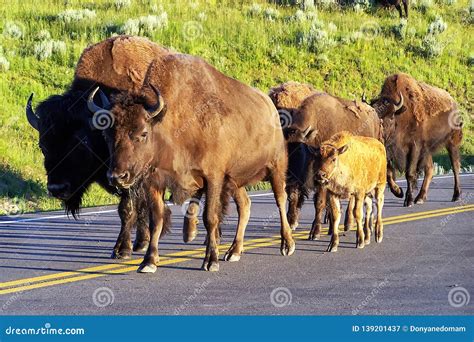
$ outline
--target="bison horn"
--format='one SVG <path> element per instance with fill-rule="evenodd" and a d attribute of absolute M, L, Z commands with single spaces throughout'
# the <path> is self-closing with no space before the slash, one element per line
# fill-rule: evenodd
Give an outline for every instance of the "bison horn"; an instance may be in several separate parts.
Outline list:
<path fill-rule="evenodd" d="M 363 92 L 361 100 L 363 103 L 369 104 L 367 100 L 365 92 Z"/>
<path fill-rule="evenodd" d="M 402 107 L 404 103 L 404 99 L 402 94 L 400 91 L 399 94 L 400 99 L 398 103 L 394 103 L 395 111 L 396 112 L 398 112 Z"/>
<path fill-rule="evenodd" d="M 149 118 L 152 118 L 159 114 L 163 109 L 165 104 L 164 100 L 159 91 L 154 85 L 150 84 L 150 86 L 155 94 L 155 95 L 157 99 L 157 103 L 153 106 L 145 106 L 145 109 L 148 113 Z"/>
<path fill-rule="evenodd" d="M 87 102 L 88 109 L 93 113 L 94 113 L 108 109 L 110 109 L 111 106 L 109 101 L 107 97 L 103 92 L 103 91 L 99 89 L 99 86 L 98 86 L 89 94 Z M 98 91 L 102 102 L 105 107 L 106 108 L 99 107 L 99 106 L 95 104 L 94 99 L 95 96 Z"/>
<path fill-rule="evenodd" d="M 27 102 L 26 109 L 26 113 L 27 119 L 31 126 L 37 130 L 39 130 L 39 116 L 33 111 L 31 102 L 34 94 L 32 93 L 29 98 Z"/>

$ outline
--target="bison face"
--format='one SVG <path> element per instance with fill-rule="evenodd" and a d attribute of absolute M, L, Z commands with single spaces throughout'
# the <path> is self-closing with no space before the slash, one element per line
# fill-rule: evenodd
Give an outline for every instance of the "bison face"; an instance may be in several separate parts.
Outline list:
<path fill-rule="evenodd" d="M 319 160 L 317 167 L 317 171 L 315 174 L 315 179 L 319 184 L 323 185 L 327 184 L 332 177 L 333 177 L 334 173 L 338 166 L 339 156 L 347 151 L 347 144 L 339 148 L 331 145 L 323 145 L 319 148 L 315 149 L 310 149 L 311 153 L 316 157 L 315 159 Z"/>
<path fill-rule="evenodd" d="M 400 91 L 398 95 L 398 100 L 388 96 L 382 96 L 376 99 L 371 102 L 372 107 L 375 109 L 379 117 L 382 121 L 384 136 L 385 141 L 389 142 L 394 135 L 396 128 L 397 124 L 396 117 L 406 111 L 406 107 L 404 104 L 404 97 Z"/>
<path fill-rule="evenodd" d="M 156 124 L 161 121 L 165 112 L 164 100 L 157 89 L 151 86 L 156 96 L 156 105 L 150 106 L 144 98 L 132 96 L 126 93 L 120 94 L 116 97 L 116 101 L 109 112 L 113 119 L 114 124 L 103 132 L 109 149 L 111 158 L 111 162 L 108 174 L 109 182 L 114 186 L 126 189 L 131 187 L 151 167 L 151 163 L 156 151 L 153 142 L 153 129 Z M 96 106 L 93 102 L 94 95 L 99 89 L 97 87 L 89 97 L 89 109 L 99 111 L 106 110 Z"/>
<path fill-rule="evenodd" d="M 44 164 L 47 175 L 47 188 L 50 195 L 63 201 L 67 209 L 74 215 L 79 208 L 82 196 L 87 188 L 94 180 L 94 176 L 99 170 L 101 163 L 108 157 L 102 152 L 107 151 L 103 142 L 101 150 L 97 148 L 97 139 L 83 122 L 79 119 L 84 111 L 87 116 L 87 111 L 84 101 L 80 102 L 76 97 L 73 101 L 68 95 L 56 95 L 41 103 L 37 110 L 38 116 L 31 108 L 31 96 L 28 102 L 26 111 L 29 123 L 39 132 L 39 145 L 44 157 Z M 71 102 L 76 104 L 71 106 Z"/>
<path fill-rule="evenodd" d="M 283 131 L 285 138 L 288 143 L 305 143 L 312 142 L 314 139 L 316 135 L 316 131 L 311 127 L 313 126 L 309 126 L 302 130 L 296 127 L 292 126 L 292 127 L 285 128 Z"/>

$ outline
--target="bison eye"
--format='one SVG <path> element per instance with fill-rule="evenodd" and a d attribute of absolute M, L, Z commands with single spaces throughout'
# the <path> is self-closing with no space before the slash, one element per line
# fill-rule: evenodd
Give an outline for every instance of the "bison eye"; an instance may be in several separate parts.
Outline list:
<path fill-rule="evenodd" d="M 148 136 L 148 132 L 144 132 L 138 137 L 138 141 L 143 142 L 145 142 L 146 141 Z"/>

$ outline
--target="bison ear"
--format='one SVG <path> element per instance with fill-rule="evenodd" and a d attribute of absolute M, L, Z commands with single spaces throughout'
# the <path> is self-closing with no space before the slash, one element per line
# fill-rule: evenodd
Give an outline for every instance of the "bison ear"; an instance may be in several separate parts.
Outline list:
<path fill-rule="evenodd" d="M 348 148 L 347 144 L 339 148 L 338 149 L 338 153 L 339 155 L 344 153 L 346 152 Z"/>

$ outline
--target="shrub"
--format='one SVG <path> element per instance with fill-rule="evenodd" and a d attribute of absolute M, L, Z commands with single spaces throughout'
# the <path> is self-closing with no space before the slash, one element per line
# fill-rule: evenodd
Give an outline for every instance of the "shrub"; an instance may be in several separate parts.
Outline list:
<path fill-rule="evenodd" d="M 6 22 L 3 28 L 3 34 L 8 37 L 17 39 L 21 39 L 23 36 L 23 32 L 20 26 L 13 22 Z"/>
<path fill-rule="evenodd" d="M 143 16 L 137 19 L 130 19 L 125 22 L 119 30 L 121 33 L 129 35 L 150 34 L 156 30 L 166 28 L 168 25 L 168 16 L 166 12 L 164 12 L 159 15 L 153 15 Z"/>
<path fill-rule="evenodd" d="M 85 20 L 91 20 L 95 18 L 96 14 L 94 10 L 85 9 L 77 10 L 68 9 L 63 12 L 62 12 L 57 15 L 57 19 L 67 24 L 74 22 L 77 22 Z"/>
<path fill-rule="evenodd" d="M 270 21 L 273 21 L 277 19 L 280 15 L 279 11 L 273 8 L 268 8 L 264 10 L 263 15 L 264 18 Z"/>
<path fill-rule="evenodd" d="M 4 56 L 0 55 L 0 72 L 4 72 L 8 70 L 9 70 L 10 64 L 8 60 Z"/>
<path fill-rule="evenodd" d="M 444 48 L 442 44 L 437 38 L 436 36 L 428 34 L 423 39 L 420 46 L 420 55 L 428 59 L 434 58 L 440 56 L 442 53 Z"/>
<path fill-rule="evenodd" d="M 441 33 L 445 31 L 447 29 L 447 25 L 439 15 L 435 20 L 431 22 L 428 28 L 428 34 L 432 35 L 436 35 Z"/>
<path fill-rule="evenodd" d="M 262 7 L 259 4 L 255 3 L 253 4 L 252 4 L 248 10 L 248 15 L 252 17 L 256 17 L 260 15 L 262 11 Z"/>
<path fill-rule="evenodd" d="M 61 41 L 49 40 L 43 40 L 35 44 L 33 48 L 33 52 L 35 56 L 38 60 L 44 60 L 50 58 L 54 54 L 58 55 L 66 53 L 66 46 L 65 42 Z"/>
<path fill-rule="evenodd" d="M 423 13 L 425 13 L 429 11 L 433 6 L 433 0 L 418 0 L 416 4 L 414 7 L 421 11 Z"/>
<path fill-rule="evenodd" d="M 51 39 L 51 35 L 49 31 L 47 30 L 41 30 L 36 34 L 35 39 L 39 41 L 49 40 Z"/>
<path fill-rule="evenodd" d="M 317 6 L 323 8 L 332 8 L 337 6 L 338 5 L 338 1 L 336 0 L 317 0 L 315 1 Z"/>
<path fill-rule="evenodd" d="M 314 22 L 308 32 L 300 31 L 297 32 L 297 41 L 298 45 L 306 47 L 308 50 L 317 54 L 321 54 L 322 53 L 335 44 L 334 40 L 330 38 L 328 32 L 322 29 L 321 22 L 317 21 L 319 22 Z"/>
<path fill-rule="evenodd" d="M 129 35 L 138 35 L 140 32 L 140 23 L 139 19 L 128 19 L 121 28 L 121 33 L 123 33 Z"/>
<path fill-rule="evenodd" d="M 114 3 L 114 5 L 117 10 L 122 10 L 120 9 L 126 8 L 131 6 L 131 0 L 115 0 Z"/>
<path fill-rule="evenodd" d="M 405 38 L 407 34 L 408 23 L 406 18 L 402 18 L 399 24 L 392 27 L 392 31 L 397 39 L 401 40 L 405 39 Z"/>
<path fill-rule="evenodd" d="M 474 53 L 473 53 L 469 55 L 467 59 L 467 65 L 471 67 L 474 66 Z"/>

